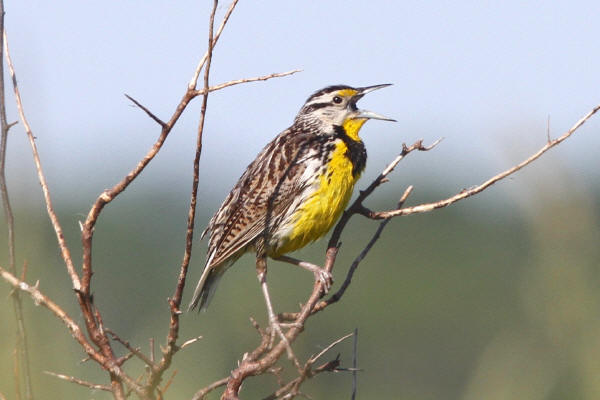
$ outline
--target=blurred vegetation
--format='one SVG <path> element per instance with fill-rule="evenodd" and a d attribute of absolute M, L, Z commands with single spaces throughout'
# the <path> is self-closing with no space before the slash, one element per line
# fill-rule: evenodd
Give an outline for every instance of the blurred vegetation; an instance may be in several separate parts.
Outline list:
<path fill-rule="evenodd" d="M 527 198 L 510 193 L 505 182 L 493 187 L 480 196 L 432 213 L 394 220 L 360 267 L 343 301 L 311 319 L 294 348 L 303 360 L 341 336 L 358 328 L 359 398 L 430 399 L 599 399 L 600 393 L 600 292 L 599 287 L 600 243 L 600 187 L 591 188 L 569 176 L 540 180 L 537 174 L 522 175 L 514 192 L 527 191 Z M 146 352 L 150 336 L 156 339 L 156 349 L 165 339 L 168 320 L 167 298 L 172 293 L 183 253 L 188 191 L 163 186 L 141 190 L 135 185 L 104 211 L 97 226 L 94 247 L 94 294 L 107 326 Z M 176 355 L 172 371 L 178 371 L 167 398 L 188 399 L 198 388 L 227 375 L 244 353 L 257 345 L 258 337 L 247 318 L 253 316 L 264 325 L 266 313 L 256 280 L 252 257 L 244 256 L 225 276 L 207 313 L 184 315 L 181 339 L 202 335 L 203 339 Z M 86 356 L 57 319 L 28 299 L 24 300 L 36 394 L 43 399 L 108 399 L 107 393 L 93 392 L 42 373 L 47 370 L 105 384 L 106 376 L 93 362 L 81 362 Z M 28 262 L 27 281 L 40 281 L 40 288 L 83 324 L 42 203 L 16 200 L 18 263 Z M 307 272 L 271 261 L 269 275 L 276 311 L 294 311 L 310 292 L 312 277 Z M 14 321 L 6 284 L 1 282 L 0 333 L 0 393 L 13 399 L 13 373 Z M 342 282 L 349 265 L 378 224 L 357 216 L 346 229 L 334 274 L 336 287 Z M 351 391 L 351 374 L 340 373 L 319 376 L 303 385 L 303 391 L 316 399 L 348 399 Z M 63 197 L 55 201 L 75 260 L 80 258 L 79 225 L 92 201 L 70 201 Z M 266 376 L 248 380 L 242 391 L 242 398 L 253 399 L 267 396 L 276 386 L 276 377 Z M 185 298 L 186 303 L 203 267 L 205 244 L 197 241 Z M 373 208 L 390 208 L 404 188 L 392 183 L 367 204 Z M 296 254 L 319 264 L 324 257 L 325 239 Z M 352 366 L 352 343 L 350 339 L 329 352 L 329 360 L 340 352 L 343 366 Z M 422 183 L 410 203 L 424 199 L 435 200 L 445 195 Z M 218 205 L 211 201 L 200 204 L 197 235 Z M 143 366 L 134 359 L 126 366 L 141 373 Z M 6 263 L 6 248 L 0 245 L 0 262 Z M 0 243 L 5 244 L 6 232 L 2 228 Z M 294 371 L 285 359 L 281 364 Z"/>

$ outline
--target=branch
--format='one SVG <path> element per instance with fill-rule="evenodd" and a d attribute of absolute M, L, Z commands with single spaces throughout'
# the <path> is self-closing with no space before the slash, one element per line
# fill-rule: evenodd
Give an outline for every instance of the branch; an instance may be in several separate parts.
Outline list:
<path fill-rule="evenodd" d="M 87 277 L 87 285 L 83 285 L 76 271 L 59 222 L 53 207 L 48 186 L 43 170 L 32 130 L 25 116 L 16 77 L 9 50 L 6 32 L 4 30 L 3 35 L 7 60 L 12 80 L 18 111 L 28 137 L 32 151 L 40 184 L 43 192 L 48 214 L 55 232 L 62 256 L 73 285 L 86 325 L 87 330 L 92 340 L 100 349 L 102 357 L 92 348 L 90 344 L 81 340 L 84 336 L 77 325 L 77 332 L 72 332 L 89 355 L 93 349 L 96 357 L 92 357 L 107 371 L 111 373 L 111 381 L 113 393 L 116 398 L 125 398 L 121 382 L 125 381 L 139 394 L 139 387 L 133 380 L 123 373 L 115 363 L 116 359 L 106 336 L 99 325 L 94 316 L 94 309 L 89 292 L 89 277 L 91 277 L 91 269 L 87 276 L 84 264 L 84 281 Z M 75 334 L 80 335 L 79 339 Z"/>
<path fill-rule="evenodd" d="M 79 291 L 81 287 L 80 279 L 76 271 L 68 248 L 66 243 L 62 229 L 53 207 L 47 182 L 43 170 L 35 141 L 35 137 L 25 115 L 13 65 L 10 55 L 6 32 L 7 31 L 3 31 L 3 36 L 7 62 L 12 80 L 19 115 L 30 143 L 37 172 L 39 181 L 42 188 L 48 214 L 57 238 L 62 257 L 65 263 L 75 291 Z"/>
<path fill-rule="evenodd" d="M 274 78 L 283 77 L 291 75 L 303 71 L 299 69 L 295 69 L 286 72 L 276 73 L 271 74 L 258 77 L 249 78 L 245 78 L 236 80 L 229 81 L 218 85 L 212 86 L 208 88 L 208 92 L 211 92 L 223 89 L 232 86 L 240 84 L 261 81 L 265 81 Z M 199 90 L 194 91 L 195 95 L 204 95 L 207 89 L 204 88 Z"/>
<path fill-rule="evenodd" d="M 192 400 L 200 400 L 204 399 L 206 395 L 215 389 L 222 386 L 226 385 L 229 380 L 229 377 L 226 377 L 214 382 L 208 386 L 196 392 L 192 398 Z"/>
<path fill-rule="evenodd" d="M 0 276 L 17 290 L 28 293 L 36 305 L 40 305 L 45 307 L 63 322 L 63 323 L 83 348 L 89 357 L 97 361 L 101 364 L 105 362 L 104 358 L 87 340 L 78 324 L 58 305 L 48 298 L 38 289 L 38 285 L 32 286 L 22 281 L 6 270 L 0 267 Z"/>
<path fill-rule="evenodd" d="M 74 377 L 56 373 L 49 371 L 43 371 L 45 374 L 80 385 L 88 388 L 92 390 L 99 390 L 112 392 L 112 388 L 109 386 L 94 383 L 82 380 Z"/>
<path fill-rule="evenodd" d="M 354 333 L 350 333 L 334 341 L 319 353 L 310 357 L 303 367 L 299 376 L 286 384 L 281 386 L 277 391 L 262 400 L 274 400 L 280 398 L 290 399 L 300 394 L 299 389 L 301 384 L 307 380 L 323 372 L 332 372 L 337 371 L 340 364 L 339 355 L 333 360 L 325 363 L 313 370 L 312 367 L 316 361 L 335 346 L 350 337 L 354 335 Z"/>
<path fill-rule="evenodd" d="M 328 299 L 318 304 L 312 312 L 317 312 L 330 305 L 340 300 L 349 286 L 353 276 L 360 263 L 366 256 L 370 250 L 379 238 L 390 219 L 386 219 L 381 222 L 378 228 L 370 240 L 361 252 L 355 259 L 351 265 L 344 281 L 339 290 Z M 398 208 L 402 207 L 408 197 L 412 192 L 414 186 L 409 186 L 405 191 L 398 203 Z"/>
<path fill-rule="evenodd" d="M 136 100 L 127 94 L 124 95 L 138 107 L 144 111 L 148 116 L 160 125 L 163 129 L 165 128 L 167 124 L 160 119 L 155 115 L 147 108 L 141 104 Z"/>
<path fill-rule="evenodd" d="M 548 150 L 562 142 L 571 135 L 593 115 L 600 109 L 600 104 L 581 119 L 568 131 L 562 136 L 555 140 L 551 140 L 540 150 L 521 163 L 504 172 L 497 175 L 477 187 L 462 192 L 448 199 L 433 203 L 407 208 L 401 208 L 404 202 L 412 190 L 412 186 L 407 189 L 401 199 L 396 210 L 384 212 L 373 212 L 365 208 L 362 203 L 378 186 L 387 181 L 387 176 L 406 155 L 414 150 L 427 151 L 438 145 L 439 140 L 427 147 L 419 141 L 409 147 L 403 144 L 403 150 L 364 191 L 360 192 L 359 196 L 345 212 L 333 231 L 326 254 L 324 270 L 331 272 L 340 246 L 339 239 L 349 219 L 355 214 L 359 213 L 375 219 L 385 219 L 366 246 L 354 261 L 340 290 L 327 300 L 318 302 L 321 291 L 322 283 L 316 279 L 311 295 L 298 313 L 283 313 L 278 316 L 283 320 L 293 321 L 292 326 L 286 334 L 287 343 L 292 343 L 303 328 L 308 317 L 340 299 L 351 282 L 352 277 L 358 265 L 378 239 L 389 218 L 396 216 L 430 211 L 436 208 L 444 207 L 457 201 L 483 191 L 494 183 L 517 171 L 537 159 Z M 221 399 L 225 400 L 238 399 L 238 393 L 242 383 L 247 377 L 261 374 L 267 371 L 281 356 L 286 346 L 281 340 L 276 346 L 266 351 L 261 345 L 251 353 L 247 353 L 238 367 L 232 371 Z M 289 384 L 290 390 L 294 390 L 294 381 Z M 299 393 L 289 391 L 290 397 Z"/>
<path fill-rule="evenodd" d="M 152 369 L 156 367 L 155 363 L 147 357 L 137 348 L 132 347 L 128 341 L 122 339 L 115 333 L 111 330 L 106 328 L 105 331 L 112 336 L 113 340 L 115 340 L 121 344 L 134 355 L 140 359 Z"/>
<path fill-rule="evenodd" d="M 188 90 L 195 90 L 201 71 L 204 65 L 210 56 L 209 54 L 216 44 L 219 39 L 222 32 L 229 19 L 239 0 L 233 0 L 224 16 L 220 26 L 214 34 L 214 36 L 209 44 L 209 47 L 202 58 L 197 66 L 193 77 L 190 82 L 188 86 Z M 214 22 L 214 15 L 212 19 Z"/>
<path fill-rule="evenodd" d="M 171 364 L 173 356 L 179 349 L 176 343 L 179 335 L 179 317 L 181 313 L 180 307 L 192 250 L 199 179 L 199 164 L 202 151 L 202 143 L 207 106 L 209 91 L 209 77 L 212 58 L 213 47 L 216 43 L 214 36 L 214 23 L 215 15 L 218 4 L 218 0 L 214 0 L 212 9 L 209 20 L 208 43 L 208 47 L 206 55 L 206 64 L 204 70 L 204 90 L 198 127 L 196 149 L 193 167 L 193 176 L 191 197 L 188 215 L 185 244 L 185 249 L 176 287 L 173 296 L 169 299 L 170 311 L 170 320 L 166 346 L 161 360 L 157 368 L 151 373 L 148 383 L 148 387 L 149 393 L 152 393 L 157 387 L 164 372 Z M 236 0 L 229 9 L 233 10 Z M 225 26 L 225 19 L 221 26 Z M 230 13 L 225 17 L 228 18 Z M 196 82 L 193 81 L 195 87 Z"/>
<path fill-rule="evenodd" d="M 6 221 L 8 241 L 9 270 L 13 275 L 17 276 L 15 248 L 15 241 L 14 218 L 10 201 L 5 171 L 8 134 L 10 129 L 15 123 L 8 125 L 6 113 L 6 100 L 4 80 L 4 45 L 0 46 L 0 166 L 0 194 L 2 201 L 4 214 Z M 17 357 L 23 367 L 18 371 L 22 371 L 22 380 L 25 390 L 25 397 L 29 400 L 33 400 L 33 386 L 31 380 L 31 376 L 28 345 L 22 305 L 20 294 L 18 291 L 14 291 L 12 297 L 12 302 L 16 323 L 16 347 Z M 0 0 L 0 32 L 4 32 L 4 1 Z M 20 388 L 16 387 L 17 399 L 20 399 Z M 16 380 L 16 386 L 20 385 L 20 379 L 17 375 Z"/>
<path fill-rule="evenodd" d="M 274 78 L 283 77 L 291 75 L 302 71 L 299 69 L 278 73 L 274 73 L 267 75 L 256 77 L 233 80 L 209 87 L 208 92 L 218 91 L 228 87 L 250 82 L 265 81 Z M 164 122 L 146 107 L 126 93 L 125 96 L 148 115 L 152 119 L 156 122 L 163 128 L 168 127 L 168 124 Z M 202 89 L 190 91 L 194 97 L 204 95 L 207 89 L 203 88 Z"/>
<path fill-rule="evenodd" d="M 373 212 L 369 210 L 365 210 L 364 215 L 372 219 L 383 219 L 420 213 L 424 213 L 436 209 L 445 207 L 456 202 L 472 196 L 481 192 L 497 182 L 513 174 L 536 160 L 549 150 L 562 142 L 568 138 L 600 109 L 600 105 L 598 105 L 573 125 L 570 129 L 557 139 L 550 140 L 538 151 L 520 163 L 494 176 L 476 187 L 466 190 L 446 199 L 431 203 L 428 203 L 406 208 L 377 212 Z"/>

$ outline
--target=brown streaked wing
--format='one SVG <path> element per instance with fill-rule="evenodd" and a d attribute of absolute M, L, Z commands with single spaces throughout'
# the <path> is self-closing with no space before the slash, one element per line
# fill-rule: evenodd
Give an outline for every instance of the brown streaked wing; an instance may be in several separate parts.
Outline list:
<path fill-rule="evenodd" d="M 208 228 L 211 232 L 209 247 L 209 255 L 216 247 L 216 252 L 210 266 L 218 265 L 249 245 L 264 231 L 267 217 L 270 218 L 269 227 L 276 227 L 303 187 L 299 179 L 305 169 L 301 162 L 296 162 L 315 136 L 292 131 L 288 129 L 268 144 L 252 163 L 248 167 L 220 208 L 212 219 Z M 277 188 L 277 193 L 273 198 L 271 206 L 271 216 L 266 216 L 270 200 Z"/>

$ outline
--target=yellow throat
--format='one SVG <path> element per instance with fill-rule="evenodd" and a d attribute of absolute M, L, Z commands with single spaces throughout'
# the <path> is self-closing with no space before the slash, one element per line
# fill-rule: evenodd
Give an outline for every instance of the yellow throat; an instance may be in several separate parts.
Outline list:
<path fill-rule="evenodd" d="M 358 134 L 367 119 L 347 119 L 342 126 L 346 136 L 345 140 L 338 139 L 335 143 L 335 147 L 330 157 L 325 173 L 318 177 L 319 183 L 317 190 L 302 204 L 292 218 L 293 227 L 287 239 L 274 252 L 274 257 L 296 250 L 321 237 L 330 230 L 346 207 L 352 195 L 354 186 L 364 167 L 365 160 L 361 159 L 358 171 L 353 161 L 353 148 L 358 147 L 364 152 L 364 146 Z"/>

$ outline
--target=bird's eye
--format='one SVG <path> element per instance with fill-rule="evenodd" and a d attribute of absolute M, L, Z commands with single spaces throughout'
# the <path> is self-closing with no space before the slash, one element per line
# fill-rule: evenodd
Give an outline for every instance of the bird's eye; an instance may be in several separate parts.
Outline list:
<path fill-rule="evenodd" d="M 343 99 L 339 96 L 335 96 L 333 99 L 333 101 L 335 104 L 339 104 L 342 103 Z"/>

